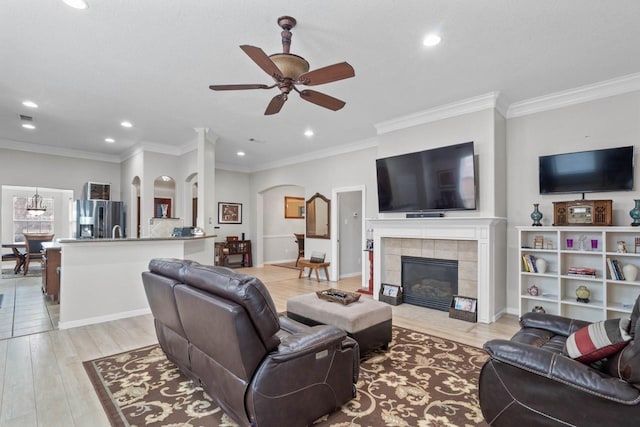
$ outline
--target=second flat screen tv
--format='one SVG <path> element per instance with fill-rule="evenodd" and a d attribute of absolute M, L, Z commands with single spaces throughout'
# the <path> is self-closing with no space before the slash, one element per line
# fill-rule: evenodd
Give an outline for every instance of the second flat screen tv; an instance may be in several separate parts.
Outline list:
<path fill-rule="evenodd" d="M 539 185 L 541 194 L 602 192 L 613 191 L 628 191 L 633 189 L 634 177 L 634 146 L 621 147 L 552 155 L 539 156 Z"/>
<path fill-rule="evenodd" d="M 451 210 L 476 210 L 476 195 L 473 141 L 460 144 L 384 158 L 376 160 L 379 212 L 409 212 Z"/>

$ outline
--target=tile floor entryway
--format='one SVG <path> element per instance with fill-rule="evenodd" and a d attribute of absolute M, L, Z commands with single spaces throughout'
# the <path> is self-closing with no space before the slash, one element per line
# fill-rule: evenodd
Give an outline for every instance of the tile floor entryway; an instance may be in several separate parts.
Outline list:
<path fill-rule="evenodd" d="M 42 280 L 40 276 L 31 275 L 27 276 L 8 274 L 3 274 L 0 279 L 0 339 L 4 339 L 48 331 L 57 329 L 59 314 L 59 305 L 43 295 L 41 288 Z"/>

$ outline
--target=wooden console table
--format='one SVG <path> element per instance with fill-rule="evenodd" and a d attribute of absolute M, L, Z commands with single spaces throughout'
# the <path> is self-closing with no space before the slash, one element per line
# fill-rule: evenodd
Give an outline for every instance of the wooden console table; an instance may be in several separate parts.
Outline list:
<path fill-rule="evenodd" d="M 314 263 L 307 259 L 300 259 L 298 262 L 298 267 L 300 268 L 299 277 L 300 279 L 304 273 L 305 267 L 310 269 L 307 277 L 310 278 L 312 271 L 315 271 L 315 274 L 317 282 L 320 282 L 318 270 L 319 268 L 323 268 L 327 281 L 329 281 L 329 275 L 327 267 L 330 265 L 330 262 Z"/>
<path fill-rule="evenodd" d="M 217 266 L 223 266 L 233 268 L 252 267 L 251 240 L 234 240 L 236 241 L 216 242 L 215 245 L 215 257 L 214 264 Z M 238 258 L 238 260 L 234 260 L 234 258 Z"/>

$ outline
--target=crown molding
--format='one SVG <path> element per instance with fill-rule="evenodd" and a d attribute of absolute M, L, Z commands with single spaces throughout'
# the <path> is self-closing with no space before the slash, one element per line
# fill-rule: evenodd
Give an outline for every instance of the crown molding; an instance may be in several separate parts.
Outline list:
<path fill-rule="evenodd" d="M 43 145 L 5 139 L 0 139 L 0 148 L 12 150 L 65 157 L 116 163 L 120 163 L 120 156 L 89 152 L 79 150 L 56 147 L 48 145 Z"/>
<path fill-rule="evenodd" d="M 334 156 L 362 150 L 376 147 L 378 146 L 378 142 L 376 138 L 370 138 L 353 144 L 342 145 L 312 152 L 309 152 L 299 156 L 294 156 L 274 162 L 262 164 L 257 168 L 252 169 L 248 172 L 255 172 L 282 167 L 288 166 L 305 162 Z"/>
<path fill-rule="evenodd" d="M 220 162 L 216 162 L 215 165 L 215 169 L 218 170 L 218 169 L 223 170 L 234 172 L 250 173 L 254 171 L 249 168 L 250 167 L 245 166 L 241 166 L 228 163 Z"/>
<path fill-rule="evenodd" d="M 640 73 L 636 73 L 620 77 L 559 92 L 514 103 L 510 105 L 506 116 L 508 119 L 565 107 L 612 96 L 640 90 Z"/>
<path fill-rule="evenodd" d="M 411 127 L 441 120 L 491 108 L 496 108 L 499 93 L 498 91 L 447 104 L 405 116 L 375 124 L 378 135 Z"/>

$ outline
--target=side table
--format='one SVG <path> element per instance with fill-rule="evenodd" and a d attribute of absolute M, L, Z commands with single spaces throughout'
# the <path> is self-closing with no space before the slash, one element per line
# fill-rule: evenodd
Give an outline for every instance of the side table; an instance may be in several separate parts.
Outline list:
<path fill-rule="evenodd" d="M 318 270 L 319 268 L 323 268 L 327 281 L 329 281 L 329 275 L 327 267 L 330 265 L 330 262 L 314 263 L 307 259 L 300 259 L 298 262 L 298 267 L 300 268 L 299 277 L 300 279 L 304 272 L 305 268 L 309 268 L 309 272 L 307 277 L 310 278 L 312 271 L 315 271 L 315 274 L 317 282 L 320 282 Z"/>

